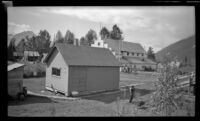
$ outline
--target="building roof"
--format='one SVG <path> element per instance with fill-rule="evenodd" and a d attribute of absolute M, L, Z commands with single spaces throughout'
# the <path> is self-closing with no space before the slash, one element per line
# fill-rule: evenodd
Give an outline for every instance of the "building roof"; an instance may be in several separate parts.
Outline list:
<path fill-rule="evenodd" d="M 120 66 L 120 64 L 118 61 L 109 49 L 103 48 L 96 48 L 84 46 L 77 46 L 65 44 L 61 44 L 57 43 L 50 53 L 47 56 L 44 61 L 46 63 L 54 51 L 56 47 L 59 52 L 60 52 L 63 57 L 65 61 L 68 65 L 81 66 Z"/>
<path fill-rule="evenodd" d="M 121 41 L 110 39 L 105 39 L 104 41 L 108 44 L 108 48 L 109 47 L 113 50 L 118 52 L 119 48 L 121 48 L 121 43 L 119 46 L 119 42 Z"/>
<path fill-rule="evenodd" d="M 151 64 L 155 65 L 157 64 L 149 59 L 145 58 L 142 60 L 142 58 L 134 57 L 126 57 L 125 59 L 131 63 L 134 64 Z"/>
<path fill-rule="evenodd" d="M 133 52 L 138 53 L 145 53 L 145 51 L 141 45 L 142 44 L 136 43 L 135 43 L 123 41 L 122 48 L 123 51 Z"/>
<path fill-rule="evenodd" d="M 18 68 L 22 66 L 24 66 L 24 64 L 18 63 L 14 63 L 8 62 L 7 70 L 10 71 L 16 68 Z"/>
<path fill-rule="evenodd" d="M 23 56 L 23 53 L 19 52 L 13 52 L 13 55 L 16 56 Z"/>
<path fill-rule="evenodd" d="M 144 64 L 144 63 L 140 58 L 130 57 L 125 59 L 127 60 L 127 61 L 133 64 Z"/>
<path fill-rule="evenodd" d="M 120 60 L 121 64 L 127 64 L 130 63 L 126 60 L 122 58 Z"/>
<path fill-rule="evenodd" d="M 36 51 L 24 51 L 24 56 L 40 56 L 38 52 Z"/>
<path fill-rule="evenodd" d="M 144 48 L 140 45 L 142 44 L 130 42 L 124 41 L 123 42 L 120 40 L 107 39 L 103 40 L 108 44 L 108 47 L 112 48 L 112 50 L 118 51 L 120 47 L 121 51 L 125 51 L 139 53 L 145 53 L 145 52 Z"/>
<path fill-rule="evenodd" d="M 144 59 L 146 64 L 152 64 L 157 65 L 157 63 L 147 58 L 145 59 Z"/>

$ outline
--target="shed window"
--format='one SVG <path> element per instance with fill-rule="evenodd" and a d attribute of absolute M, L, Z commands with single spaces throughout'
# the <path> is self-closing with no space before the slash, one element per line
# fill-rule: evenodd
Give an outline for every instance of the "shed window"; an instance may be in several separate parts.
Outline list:
<path fill-rule="evenodd" d="M 59 76 L 60 76 L 60 73 L 61 69 L 56 68 L 52 68 L 52 75 Z"/>

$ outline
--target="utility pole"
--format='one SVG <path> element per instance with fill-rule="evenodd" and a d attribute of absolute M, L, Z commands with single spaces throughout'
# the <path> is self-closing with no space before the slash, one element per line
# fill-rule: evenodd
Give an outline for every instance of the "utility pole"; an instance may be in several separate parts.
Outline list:
<path fill-rule="evenodd" d="M 101 39 L 101 32 L 102 26 L 100 21 L 100 29 L 99 34 Z"/>
<path fill-rule="evenodd" d="M 123 37 L 121 37 L 121 39 L 119 41 L 119 50 L 118 57 L 120 64 L 121 64 L 120 60 L 122 56 L 121 54 L 121 50 L 123 47 Z M 121 72 L 121 68 L 120 66 L 120 70 Z"/>
<path fill-rule="evenodd" d="M 123 47 L 123 38 L 124 40 L 123 36 L 119 41 L 120 41 L 119 44 L 119 60 L 120 62 L 121 54 L 121 50 Z"/>
<path fill-rule="evenodd" d="M 103 42 L 103 48 L 104 46 L 104 40 L 101 38 L 101 32 L 102 26 L 100 21 L 100 32 L 99 30 L 100 40 L 102 40 Z"/>
<path fill-rule="evenodd" d="M 102 27 L 101 25 L 101 21 L 100 23 L 100 32 Z"/>

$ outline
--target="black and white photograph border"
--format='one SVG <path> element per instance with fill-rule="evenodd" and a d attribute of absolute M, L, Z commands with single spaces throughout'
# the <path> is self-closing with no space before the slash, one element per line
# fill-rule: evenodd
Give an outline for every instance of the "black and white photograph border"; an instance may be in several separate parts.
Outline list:
<path fill-rule="evenodd" d="M 117 6 L 105 6 L 100 4 L 99 6 L 57 5 L 59 2 L 54 5 L 38 4 L 36 1 L 33 5 L 21 2 L 12 1 L 4 1 L 3 4 L 6 9 L 7 21 L 6 25 L 7 53 L 7 80 L 6 84 L 7 108 L 7 116 L 10 117 L 181 117 L 192 117 L 196 116 L 196 26 L 196 5 L 199 5 L 198 1 L 181 3 L 177 2 L 167 2 L 152 1 L 149 5 L 138 3 L 140 5 L 127 6 L 123 5 Z"/>

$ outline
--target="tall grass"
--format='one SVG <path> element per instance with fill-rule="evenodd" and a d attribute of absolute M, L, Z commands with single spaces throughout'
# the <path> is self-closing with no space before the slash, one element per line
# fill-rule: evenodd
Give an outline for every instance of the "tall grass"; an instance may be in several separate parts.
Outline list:
<path fill-rule="evenodd" d="M 44 77 L 46 73 L 46 68 L 44 64 L 40 63 L 36 63 L 32 64 L 28 63 L 25 63 L 26 66 L 24 68 L 24 76 L 25 78 L 34 77 Z M 36 75 L 34 75 L 35 72 Z"/>

